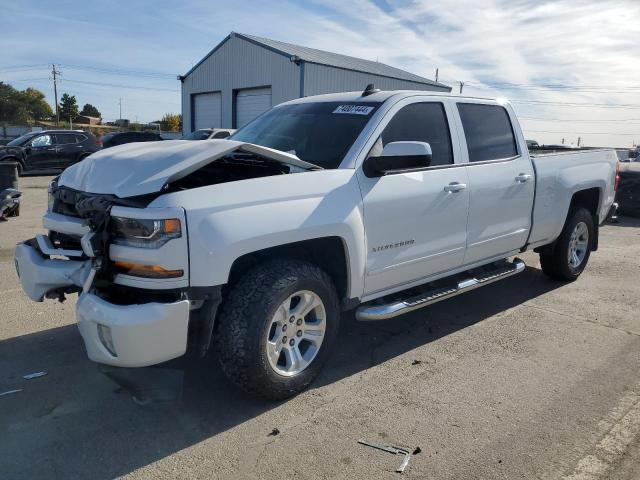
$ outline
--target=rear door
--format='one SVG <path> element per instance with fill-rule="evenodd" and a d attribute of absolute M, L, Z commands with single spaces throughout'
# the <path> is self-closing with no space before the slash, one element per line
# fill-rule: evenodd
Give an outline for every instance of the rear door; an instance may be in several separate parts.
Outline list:
<path fill-rule="evenodd" d="M 395 141 L 419 141 L 429 143 L 433 151 L 432 165 L 423 169 L 396 173 L 374 178 L 367 177 L 360 166 L 357 173 L 363 196 L 363 209 L 367 247 L 365 295 L 373 295 L 385 290 L 403 288 L 412 283 L 419 283 L 425 278 L 460 266 L 463 262 L 466 244 L 466 228 L 469 199 L 467 171 L 461 157 L 456 129 L 450 122 L 453 104 L 446 100 L 431 101 L 426 97 L 411 97 L 398 102 L 387 114 L 374 133 L 375 143 L 368 155 L 379 154 L 385 144 Z M 457 184 L 455 191 L 447 189 L 452 184 Z"/>
<path fill-rule="evenodd" d="M 65 168 L 75 162 L 79 156 L 83 148 L 82 144 L 78 142 L 78 135 L 71 133 L 57 133 L 55 136 L 57 151 L 57 158 L 55 159 L 56 167 Z"/>
<path fill-rule="evenodd" d="M 467 168 L 470 188 L 469 216 L 467 234 L 467 248 L 464 263 L 470 264 L 517 251 L 525 244 L 530 228 L 535 185 L 533 167 L 527 152 L 520 152 L 517 134 L 521 136 L 512 122 L 508 110 L 502 105 L 484 104 L 480 101 L 463 100 L 457 103 L 463 135 L 462 142 L 468 158 Z"/>

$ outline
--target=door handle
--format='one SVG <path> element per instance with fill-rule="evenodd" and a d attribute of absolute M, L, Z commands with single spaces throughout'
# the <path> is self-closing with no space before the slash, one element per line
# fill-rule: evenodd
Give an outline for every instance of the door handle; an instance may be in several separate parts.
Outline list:
<path fill-rule="evenodd" d="M 520 183 L 524 183 L 531 179 L 532 177 L 532 175 L 528 174 L 520 173 L 522 174 L 518 174 L 515 178 L 516 182 Z"/>
<path fill-rule="evenodd" d="M 452 182 L 444 187 L 444 191 L 450 193 L 455 193 L 460 191 L 466 189 L 467 185 L 463 183 L 456 182 Z"/>

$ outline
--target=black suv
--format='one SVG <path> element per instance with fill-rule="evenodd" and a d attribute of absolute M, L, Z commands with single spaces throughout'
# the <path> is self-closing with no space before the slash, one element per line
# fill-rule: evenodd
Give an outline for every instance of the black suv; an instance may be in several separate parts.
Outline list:
<path fill-rule="evenodd" d="M 37 132 L 30 132 L 11 141 L 5 146 L 0 146 L 0 161 L 13 161 L 18 162 L 18 170 L 21 175 L 24 171 L 62 169 L 80 161 L 101 148 L 100 141 L 90 133 L 79 130 L 48 130 Z"/>
<path fill-rule="evenodd" d="M 113 146 L 136 142 L 162 141 L 163 139 L 159 134 L 148 132 L 116 132 L 108 134 L 103 137 L 103 148 L 113 147 Z"/>

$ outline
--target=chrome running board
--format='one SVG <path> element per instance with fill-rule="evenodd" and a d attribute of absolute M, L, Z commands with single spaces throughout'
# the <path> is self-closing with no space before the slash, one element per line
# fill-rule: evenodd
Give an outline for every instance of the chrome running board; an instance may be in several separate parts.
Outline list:
<path fill-rule="evenodd" d="M 362 321 L 383 320 L 392 318 L 461 294 L 522 272 L 526 266 L 522 259 L 516 258 L 512 262 L 508 262 L 493 270 L 487 271 L 475 276 L 458 280 L 456 284 L 433 289 L 404 299 L 398 299 L 398 294 L 394 295 L 395 299 L 389 303 L 365 304 L 360 306 L 356 311 L 356 319 Z"/>

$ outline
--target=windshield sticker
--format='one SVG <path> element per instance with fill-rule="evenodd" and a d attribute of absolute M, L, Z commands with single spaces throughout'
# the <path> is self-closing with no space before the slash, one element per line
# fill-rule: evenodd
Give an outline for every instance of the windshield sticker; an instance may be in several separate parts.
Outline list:
<path fill-rule="evenodd" d="M 340 114 L 367 115 L 375 108 L 371 106 L 353 105 L 340 105 L 331 113 Z"/>

